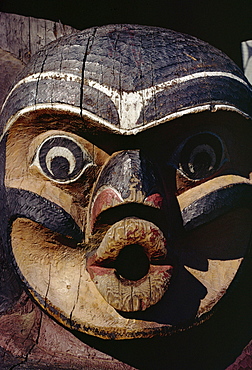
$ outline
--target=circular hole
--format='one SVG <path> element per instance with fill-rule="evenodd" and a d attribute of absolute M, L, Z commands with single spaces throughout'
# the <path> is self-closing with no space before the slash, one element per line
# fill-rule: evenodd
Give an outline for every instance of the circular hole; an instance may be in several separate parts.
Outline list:
<path fill-rule="evenodd" d="M 126 245 L 120 252 L 115 262 L 114 266 L 118 274 L 125 279 L 130 280 L 136 281 L 142 278 L 148 273 L 150 264 L 147 256 L 144 251 L 142 246 L 135 244 L 131 245 Z"/>

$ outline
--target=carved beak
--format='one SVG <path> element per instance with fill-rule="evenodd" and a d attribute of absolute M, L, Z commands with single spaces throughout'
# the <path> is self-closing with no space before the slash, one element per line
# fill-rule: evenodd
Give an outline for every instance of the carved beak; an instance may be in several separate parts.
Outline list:
<path fill-rule="evenodd" d="M 139 150 L 130 150 L 121 152 L 113 156 L 103 169 L 95 186 L 90 205 L 88 228 L 87 236 L 91 239 L 103 229 L 105 230 L 100 239 L 97 249 L 92 251 L 87 259 L 87 269 L 94 283 L 107 302 L 120 311 L 133 311 L 144 310 L 150 306 L 156 304 L 163 296 L 169 285 L 172 274 L 173 267 L 167 263 L 167 242 L 164 234 L 165 224 L 165 211 L 164 192 L 160 186 L 161 182 L 152 165 L 147 159 L 142 156 Z"/>

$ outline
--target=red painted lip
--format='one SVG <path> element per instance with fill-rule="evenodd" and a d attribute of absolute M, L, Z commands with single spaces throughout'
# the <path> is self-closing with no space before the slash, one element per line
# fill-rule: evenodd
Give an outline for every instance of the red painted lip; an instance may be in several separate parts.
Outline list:
<path fill-rule="evenodd" d="M 110 268 L 104 267 L 94 264 L 88 264 L 87 269 L 90 275 L 91 279 L 92 279 L 96 276 L 100 276 L 107 275 L 107 276 L 116 274 L 119 280 L 125 283 L 131 284 L 134 285 L 146 278 L 147 275 L 151 274 L 158 272 L 158 273 L 163 275 L 166 278 L 171 278 L 173 271 L 173 266 L 169 265 L 154 265 L 150 264 L 150 268 L 149 269 L 148 274 L 146 275 L 140 279 L 135 281 L 136 280 L 129 280 L 117 275 L 115 268 L 111 267 Z"/>
<path fill-rule="evenodd" d="M 156 303 L 160 300 L 168 288 L 173 272 L 173 266 L 165 263 L 167 251 L 166 246 L 166 240 L 161 230 L 154 224 L 148 221 L 131 217 L 122 220 L 112 225 L 105 235 L 100 245 L 94 254 L 87 258 L 86 268 L 91 278 L 98 290 L 108 303 L 116 309 L 122 311 L 133 311 L 144 310 Z M 131 279 L 130 262 L 124 260 L 125 256 L 123 255 L 123 273 L 121 273 L 121 265 L 117 264 L 120 253 L 127 247 L 135 246 L 140 247 L 139 264 L 140 273 L 138 276 L 138 265 L 134 266 L 137 272 L 136 278 Z M 144 260 L 147 263 L 141 271 L 141 265 Z M 134 265 L 134 256 L 135 250 L 133 250 L 133 257 L 132 264 Z M 158 264 L 158 261 L 164 261 L 164 264 Z"/>
<path fill-rule="evenodd" d="M 107 268 L 93 264 L 88 266 L 88 271 L 93 282 L 104 299 L 114 308 L 119 311 L 132 312 L 139 311 L 143 311 L 159 302 L 169 287 L 173 272 L 173 267 L 169 265 L 150 265 L 148 273 L 139 280 L 129 280 L 119 276 L 114 268 Z"/>
<path fill-rule="evenodd" d="M 115 260 L 118 256 L 121 250 L 126 246 L 135 244 L 142 246 L 150 262 L 154 260 L 156 265 L 156 261 L 165 259 L 167 253 L 166 244 L 166 240 L 161 230 L 154 224 L 148 221 L 132 217 L 128 217 L 112 225 L 105 235 L 95 254 L 88 258 L 89 265 L 94 265 L 92 264 L 101 265 L 105 260 L 111 261 Z"/>

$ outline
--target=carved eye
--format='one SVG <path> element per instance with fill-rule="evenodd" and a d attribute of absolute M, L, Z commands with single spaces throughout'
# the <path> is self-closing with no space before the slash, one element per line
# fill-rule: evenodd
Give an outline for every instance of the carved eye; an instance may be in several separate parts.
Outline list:
<path fill-rule="evenodd" d="M 220 166 L 222 162 L 223 158 L 223 147 L 222 143 L 219 138 L 215 135 L 211 133 L 200 133 L 188 139 L 185 143 L 180 153 L 179 168 L 182 173 L 189 178 L 195 180 L 199 180 L 207 177 L 214 173 Z"/>
<path fill-rule="evenodd" d="M 41 171 L 45 175 L 54 181 L 60 183 L 69 183 L 78 179 L 83 173 L 88 166 L 93 165 L 92 157 L 72 138 L 64 135 L 55 135 L 44 140 L 37 150 L 33 164 L 37 166 Z"/>

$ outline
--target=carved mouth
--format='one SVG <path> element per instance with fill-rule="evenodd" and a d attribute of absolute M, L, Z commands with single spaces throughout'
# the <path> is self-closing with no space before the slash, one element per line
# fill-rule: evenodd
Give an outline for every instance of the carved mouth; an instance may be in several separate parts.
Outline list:
<path fill-rule="evenodd" d="M 116 223 L 108 230 L 95 254 L 87 259 L 87 269 L 98 290 L 107 302 L 117 310 L 129 312 L 144 310 L 152 305 L 156 304 L 163 296 L 169 285 L 172 274 L 173 266 L 160 263 L 165 260 L 167 252 L 165 237 L 159 228 L 151 222 L 131 217 L 132 218 L 126 218 Z"/>

